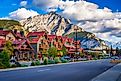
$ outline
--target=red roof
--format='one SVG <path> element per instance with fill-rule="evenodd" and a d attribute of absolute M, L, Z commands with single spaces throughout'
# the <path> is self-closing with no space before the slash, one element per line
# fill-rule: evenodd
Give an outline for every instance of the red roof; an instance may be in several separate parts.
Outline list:
<path fill-rule="evenodd" d="M 73 42 L 74 39 L 72 38 L 68 38 L 68 42 Z"/>
<path fill-rule="evenodd" d="M 10 30 L 0 30 L 0 35 L 6 35 L 10 33 Z"/>
<path fill-rule="evenodd" d="M 47 35 L 48 38 L 56 38 L 56 35 Z"/>
<path fill-rule="evenodd" d="M 61 39 L 63 37 L 61 36 L 57 36 L 58 39 Z"/>
<path fill-rule="evenodd" d="M 39 41 L 40 37 L 44 36 L 45 34 L 44 30 L 43 32 L 29 32 L 27 36 L 28 40 L 29 39 L 30 43 L 37 43 Z M 38 36 L 35 38 L 30 39 L 30 38 L 28 38 L 32 36 Z"/>
<path fill-rule="evenodd" d="M 68 48 L 75 48 L 75 46 L 71 45 L 64 44 L 65 47 Z"/>
<path fill-rule="evenodd" d="M 43 31 L 41 32 L 29 32 L 27 35 L 27 37 L 32 36 L 44 36 L 45 34 L 45 32 Z"/>
<path fill-rule="evenodd" d="M 17 48 L 16 46 L 17 49 L 21 49 L 21 47 L 26 41 L 30 47 L 31 48 L 32 48 L 28 40 L 26 39 L 22 39 L 24 40 L 16 40 L 12 43 L 17 44 Z"/>
<path fill-rule="evenodd" d="M 56 38 L 56 35 L 47 35 L 47 36 L 49 40 L 50 41 L 51 41 Z"/>
<path fill-rule="evenodd" d="M 67 37 L 62 37 L 62 41 L 65 42 L 67 39 Z"/>
<path fill-rule="evenodd" d="M 0 39 L 0 45 L 3 44 L 5 44 L 6 40 L 2 39 Z"/>

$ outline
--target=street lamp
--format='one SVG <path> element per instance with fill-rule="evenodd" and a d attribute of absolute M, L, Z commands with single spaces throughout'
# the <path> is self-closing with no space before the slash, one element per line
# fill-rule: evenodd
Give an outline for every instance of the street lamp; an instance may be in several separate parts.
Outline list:
<path fill-rule="evenodd" d="M 77 31 L 79 30 L 77 26 L 74 27 L 76 38 L 76 53 L 75 54 L 79 53 L 78 52 L 77 45 Z"/>

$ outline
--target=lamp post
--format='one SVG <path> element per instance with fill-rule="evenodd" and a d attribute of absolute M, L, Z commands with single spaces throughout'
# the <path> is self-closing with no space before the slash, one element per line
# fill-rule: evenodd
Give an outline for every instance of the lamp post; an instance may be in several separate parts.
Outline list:
<path fill-rule="evenodd" d="M 77 35 L 78 27 L 76 25 L 74 29 L 75 30 L 76 40 L 76 50 L 75 54 L 79 53 L 78 52 L 77 45 Z"/>

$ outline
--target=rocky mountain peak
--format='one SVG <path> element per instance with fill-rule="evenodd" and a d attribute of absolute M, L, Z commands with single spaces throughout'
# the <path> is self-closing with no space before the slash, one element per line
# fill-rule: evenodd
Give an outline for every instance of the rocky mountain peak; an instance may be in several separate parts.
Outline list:
<path fill-rule="evenodd" d="M 46 31 L 52 34 L 53 33 L 55 33 L 57 35 L 64 35 L 62 34 L 66 33 L 71 29 L 73 29 L 73 25 L 74 26 L 69 19 L 64 19 L 66 18 L 62 17 L 54 12 L 50 12 L 50 13 L 42 15 L 38 15 L 33 17 L 28 18 L 24 20 L 20 21 L 21 23 L 25 28 L 25 30 L 30 31 Z"/>
<path fill-rule="evenodd" d="M 66 35 L 70 37 L 75 39 L 75 33 L 74 35 L 75 29 L 79 29 L 77 30 L 78 36 L 78 41 L 79 39 L 82 43 L 82 47 L 87 48 L 101 47 L 99 46 L 102 45 L 100 39 L 96 37 L 95 36 L 93 33 L 90 33 L 85 31 L 80 27 L 76 25 L 72 24 L 72 22 L 68 19 L 65 18 L 54 12 L 50 12 L 50 13 L 42 15 L 38 15 L 33 17 L 30 17 L 26 19 L 20 21 L 21 25 L 23 26 L 25 30 L 30 32 L 33 31 L 46 31 L 50 34 L 55 34 L 59 36 Z"/>

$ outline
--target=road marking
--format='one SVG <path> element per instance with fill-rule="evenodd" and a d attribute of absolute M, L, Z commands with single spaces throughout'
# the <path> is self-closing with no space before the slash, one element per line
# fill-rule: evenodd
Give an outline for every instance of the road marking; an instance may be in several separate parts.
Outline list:
<path fill-rule="evenodd" d="M 50 70 L 52 69 L 45 69 L 41 70 L 39 70 L 36 72 L 41 72 Z"/>

